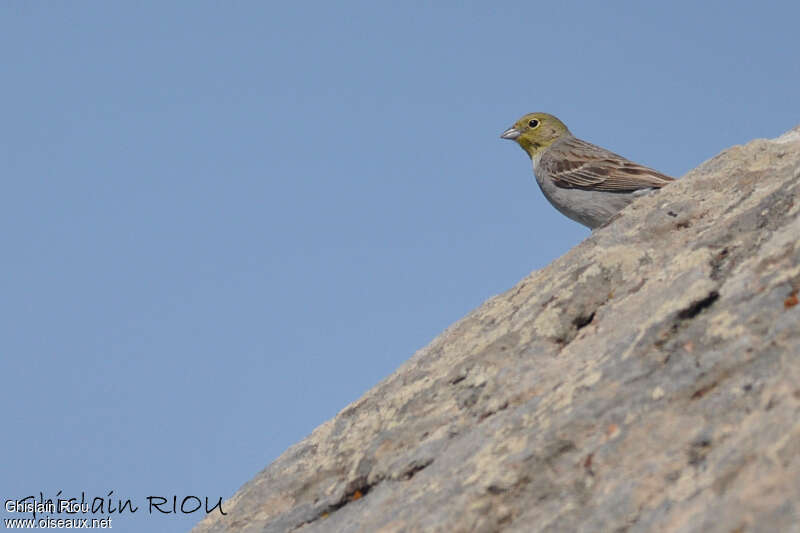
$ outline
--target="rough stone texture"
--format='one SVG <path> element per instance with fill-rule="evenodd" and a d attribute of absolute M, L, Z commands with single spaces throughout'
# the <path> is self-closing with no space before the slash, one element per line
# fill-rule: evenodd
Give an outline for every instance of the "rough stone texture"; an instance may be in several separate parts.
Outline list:
<path fill-rule="evenodd" d="M 758 140 L 725 151 L 659 192 L 635 202 L 621 216 L 544 269 L 532 273 L 511 290 L 493 298 L 451 327 L 389 377 L 269 465 L 224 505 L 228 516 L 213 513 L 196 526 L 194 532 L 531 532 L 535 531 L 800 532 L 800 335 L 800 127 L 774 140 Z"/>

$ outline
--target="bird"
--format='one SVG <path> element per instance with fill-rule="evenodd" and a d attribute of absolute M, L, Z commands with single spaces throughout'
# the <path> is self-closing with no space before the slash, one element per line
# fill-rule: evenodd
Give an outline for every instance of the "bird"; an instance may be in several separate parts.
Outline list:
<path fill-rule="evenodd" d="M 501 138 L 515 141 L 531 158 L 537 183 L 547 200 L 565 216 L 593 230 L 610 222 L 616 214 L 638 197 L 668 185 L 676 179 L 650 168 L 631 161 L 613 152 L 575 137 L 563 122 L 551 114 L 537 112 L 524 115 L 501 134 Z"/>

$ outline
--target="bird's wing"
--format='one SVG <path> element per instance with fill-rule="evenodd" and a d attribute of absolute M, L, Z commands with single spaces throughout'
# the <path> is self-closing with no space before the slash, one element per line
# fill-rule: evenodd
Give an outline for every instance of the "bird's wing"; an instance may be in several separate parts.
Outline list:
<path fill-rule="evenodd" d="M 647 188 L 661 188 L 675 179 L 638 164 L 605 149 L 573 137 L 569 137 L 553 145 L 541 158 L 539 166 L 555 185 L 562 188 L 572 188 L 597 191 L 618 192 L 631 191 Z"/>

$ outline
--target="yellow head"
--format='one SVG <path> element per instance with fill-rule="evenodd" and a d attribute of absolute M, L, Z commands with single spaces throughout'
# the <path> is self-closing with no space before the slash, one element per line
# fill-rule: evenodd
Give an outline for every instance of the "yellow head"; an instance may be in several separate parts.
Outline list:
<path fill-rule="evenodd" d="M 537 112 L 527 114 L 520 118 L 513 126 L 502 133 L 501 138 L 516 141 L 532 159 L 536 157 L 554 142 L 565 135 L 571 135 L 567 127 L 556 117 L 545 113 Z"/>

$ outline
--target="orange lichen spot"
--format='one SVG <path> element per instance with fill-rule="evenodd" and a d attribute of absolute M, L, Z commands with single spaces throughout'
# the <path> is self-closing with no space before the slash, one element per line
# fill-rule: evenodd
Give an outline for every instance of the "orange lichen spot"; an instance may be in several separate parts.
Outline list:
<path fill-rule="evenodd" d="M 606 434 L 608 438 L 612 438 L 616 437 L 619 433 L 619 427 L 616 423 L 612 423 L 607 426 L 606 430 Z"/>
<path fill-rule="evenodd" d="M 798 298 L 798 291 L 794 290 L 784 301 L 784 309 L 788 309 L 797 305 L 800 301 Z"/>
<path fill-rule="evenodd" d="M 360 499 L 363 495 L 361 491 L 360 490 L 356 490 L 351 497 L 351 501 L 354 501 Z"/>

